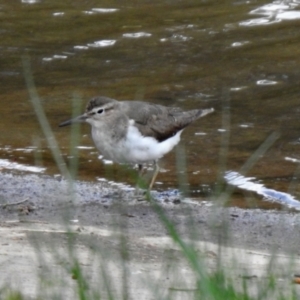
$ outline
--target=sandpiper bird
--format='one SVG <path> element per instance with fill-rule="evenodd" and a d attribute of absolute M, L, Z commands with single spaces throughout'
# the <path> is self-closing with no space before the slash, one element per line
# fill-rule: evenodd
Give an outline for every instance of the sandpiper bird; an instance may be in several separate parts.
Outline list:
<path fill-rule="evenodd" d="M 60 127 L 69 125 L 76 122 L 88 122 L 91 126 L 92 138 L 97 148 L 104 157 L 118 163 L 137 164 L 140 176 L 143 169 L 143 164 L 147 163 L 154 162 L 155 168 L 149 187 L 149 191 L 152 188 L 159 170 L 158 160 L 173 149 L 180 141 L 180 136 L 184 128 L 197 119 L 213 112 L 214 108 L 183 111 L 180 108 L 163 106 L 146 102 L 134 101 L 119 101 L 106 97 L 101 97 L 92 98 L 87 105 L 85 113 L 73 119 L 64 122 L 59 125 Z"/>

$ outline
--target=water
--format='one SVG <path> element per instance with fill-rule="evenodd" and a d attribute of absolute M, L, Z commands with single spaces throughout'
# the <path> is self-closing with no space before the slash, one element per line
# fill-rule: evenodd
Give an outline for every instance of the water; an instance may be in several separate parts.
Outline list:
<path fill-rule="evenodd" d="M 120 2 L 116 1 L 5 1 L 0 3 L 1 28 L 0 63 L 0 112 L 0 158 L 19 165 L 43 167 L 49 175 L 58 173 L 30 102 L 23 74 L 21 59 L 23 55 L 29 55 L 35 83 L 49 121 L 66 160 L 70 162 L 70 130 L 57 128 L 57 124 L 71 117 L 74 95 L 83 99 L 83 107 L 90 96 L 103 95 L 118 99 L 138 99 L 166 105 L 179 106 L 186 109 L 215 107 L 215 113 L 193 124 L 183 132 L 181 146 L 166 157 L 162 164 L 165 172 L 159 174 L 157 188 L 161 190 L 178 188 L 180 184 L 189 189 L 192 197 L 199 199 L 207 197 L 215 185 L 220 170 L 238 171 L 248 159 L 273 131 L 281 135 L 246 175 L 253 176 L 265 186 L 273 190 L 289 193 L 296 199 L 300 198 L 296 171 L 298 167 L 300 141 L 299 137 L 300 121 L 299 87 L 300 69 L 299 1 L 145 1 L 137 3 L 133 1 Z M 81 127 L 79 155 L 79 179 L 95 181 L 102 178 L 133 185 L 134 179 L 126 168 L 101 162 L 89 137 L 89 126 Z M 233 205 L 246 206 L 244 191 L 237 191 L 233 198 Z M 255 207 L 275 207 L 256 198 Z M 6 169 L 7 161 L 1 167 Z"/>

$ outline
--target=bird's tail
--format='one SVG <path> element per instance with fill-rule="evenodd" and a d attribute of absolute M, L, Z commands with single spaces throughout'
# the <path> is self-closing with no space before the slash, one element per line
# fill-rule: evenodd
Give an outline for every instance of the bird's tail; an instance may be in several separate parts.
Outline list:
<path fill-rule="evenodd" d="M 198 118 L 202 117 L 211 113 L 214 112 L 214 108 L 208 108 L 210 109 L 205 109 L 199 110 Z"/>

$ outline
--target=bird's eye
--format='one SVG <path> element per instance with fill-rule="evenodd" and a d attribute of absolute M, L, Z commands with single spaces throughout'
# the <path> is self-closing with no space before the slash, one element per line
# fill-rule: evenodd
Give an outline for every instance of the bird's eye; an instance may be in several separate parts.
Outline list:
<path fill-rule="evenodd" d="M 103 109 L 99 109 L 97 112 L 98 114 L 102 114 L 104 110 Z"/>

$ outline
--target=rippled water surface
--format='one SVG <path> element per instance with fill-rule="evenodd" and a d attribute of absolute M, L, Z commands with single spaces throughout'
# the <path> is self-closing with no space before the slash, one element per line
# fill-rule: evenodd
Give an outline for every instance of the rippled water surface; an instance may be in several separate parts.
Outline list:
<path fill-rule="evenodd" d="M 97 95 L 103 95 L 118 99 L 138 99 L 166 105 L 179 106 L 186 109 L 215 107 L 216 112 L 196 122 L 184 131 L 180 147 L 164 158 L 162 165 L 165 171 L 160 173 L 155 188 L 161 190 L 187 185 L 191 196 L 200 199 L 209 194 L 216 184 L 221 170 L 237 172 L 271 134 L 279 138 L 272 140 L 265 152 L 259 151 L 246 173 L 268 188 L 290 194 L 300 200 L 298 165 L 300 160 L 300 103 L 299 99 L 300 85 L 300 1 L 138 1 L 36 1 L 32 0 L 14 1 L 0 1 L 0 32 L 0 112 L 0 166 L 4 169 L 11 168 L 24 170 L 24 166 L 36 166 L 38 171 L 57 175 L 58 170 L 50 153 L 29 98 L 24 76 L 22 57 L 29 56 L 33 77 L 45 111 L 66 160 L 70 161 L 70 128 L 57 128 L 58 123 L 71 117 L 73 103 L 82 103 L 82 111 L 88 98 Z M 86 180 L 106 179 L 133 185 L 134 181 L 127 169 L 100 160 L 89 136 L 90 126 L 82 125 L 80 133 L 78 178 Z M 240 206 L 274 207 L 240 188 L 234 195 L 232 204 Z M 249 197 L 257 199 L 249 204 Z"/>

